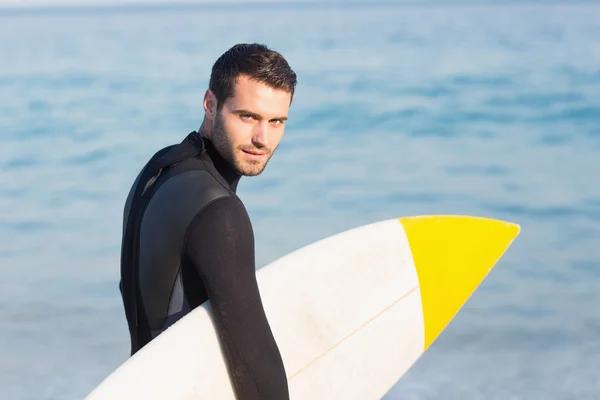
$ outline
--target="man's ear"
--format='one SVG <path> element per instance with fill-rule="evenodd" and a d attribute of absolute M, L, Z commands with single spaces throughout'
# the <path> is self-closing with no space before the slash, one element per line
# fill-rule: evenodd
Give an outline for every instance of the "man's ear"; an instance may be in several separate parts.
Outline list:
<path fill-rule="evenodd" d="M 218 103 L 216 97 L 213 92 L 208 88 L 205 93 L 203 102 L 203 106 L 205 113 L 206 118 L 211 121 L 213 121 L 216 115 L 217 111 L 217 105 Z"/>

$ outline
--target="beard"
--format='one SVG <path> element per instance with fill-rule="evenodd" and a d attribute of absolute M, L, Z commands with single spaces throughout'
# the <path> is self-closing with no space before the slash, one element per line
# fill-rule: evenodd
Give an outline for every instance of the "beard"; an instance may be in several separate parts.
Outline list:
<path fill-rule="evenodd" d="M 223 122 L 221 112 L 218 111 L 212 127 L 211 141 L 216 149 L 223 158 L 239 175 L 246 176 L 257 176 L 263 172 L 272 156 L 274 151 L 267 148 L 261 148 L 251 145 L 242 145 L 236 146 L 230 140 Z M 251 151 L 267 152 L 267 156 L 263 161 L 243 159 L 242 150 Z"/>

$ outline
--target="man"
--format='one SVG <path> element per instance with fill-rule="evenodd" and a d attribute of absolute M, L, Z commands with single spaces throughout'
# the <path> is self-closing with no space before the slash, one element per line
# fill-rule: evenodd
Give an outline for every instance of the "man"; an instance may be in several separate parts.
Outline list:
<path fill-rule="evenodd" d="M 253 229 L 244 205 L 235 193 L 240 176 L 257 176 L 263 171 L 282 138 L 296 84 L 296 75 L 281 55 L 260 44 L 237 44 L 218 58 L 212 68 L 209 85 L 203 103 L 205 114 L 201 127 L 187 136 L 183 142 L 161 150 L 154 155 L 137 177 L 125 202 L 120 286 L 131 337 L 131 354 L 136 352 L 175 322 L 207 300 L 211 301 L 215 321 L 238 399 L 285 399 L 289 397 L 285 370 L 280 353 L 265 315 L 256 280 Z"/>

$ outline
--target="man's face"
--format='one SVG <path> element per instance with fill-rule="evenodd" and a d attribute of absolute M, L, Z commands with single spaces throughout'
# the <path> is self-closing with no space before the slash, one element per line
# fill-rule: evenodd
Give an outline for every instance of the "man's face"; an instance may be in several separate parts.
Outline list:
<path fill-rule="evenodd" d="M 216 114 L 212 121 L 212 132 L 211 139 L 216 148 L 223 157 L 240 175 L 253 176 L 259 175 L 264 169 L 282 139 L 291 101 L 291 94 L 281 90 L 274 89 L 262 83 L 240 76 L 235 85 L 234 94 L 224 102 L 222 109 Z"/>

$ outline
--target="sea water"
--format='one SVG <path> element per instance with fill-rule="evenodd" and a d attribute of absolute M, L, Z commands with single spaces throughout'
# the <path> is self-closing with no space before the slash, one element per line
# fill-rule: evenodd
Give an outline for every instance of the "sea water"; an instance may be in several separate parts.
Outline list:
<path fill-rule="evenodd" d="M 179 141 L 198 126 L 203 118 L 202 100 L 213 61 L 235 42 L 262 42 L 283 53 L 298 74 L 299 83 L 282 144 L 262 176 L 242 179 L 239 190 L 255 226 L 257 261 L 259 266 L 313 241 L 362 224 L 400 216 L 441 213 L 480 215 L 521 223 L 520 237 L 437 341 L 389 393 L 385 399 L 593 399 L 600 393 L 600 6 L 591 3 L 538 5 L 410 4 L 387 6 L 367 3 L 341 6 L 255 5 L 144 8 L 0 14 L 0 370 L 0 399 L 80 399 L 129 356 L 129 342 L 118 290 L 122 206 L 128 189 L 139 169 L 157 149 Z"/>

